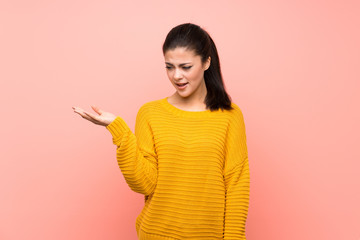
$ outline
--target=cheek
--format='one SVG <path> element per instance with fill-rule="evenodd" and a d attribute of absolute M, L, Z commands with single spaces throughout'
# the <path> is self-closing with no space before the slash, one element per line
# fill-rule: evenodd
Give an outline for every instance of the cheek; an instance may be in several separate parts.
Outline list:
<path fill-rule="evenodd" d="M 169 79 L 173 78 L 172 77 L 172 75 L 170 71 L 167 71 L 166 73 Z"/>
<path fill-rule="evenodd" d="M 203 78 L 202 77 L 203 72 L 198 70 L 197 70 L 195 71 L 194 71 L 190 73 L 189 73 L 185 76 L 187 76 L 187 79 L 194 81 L 199 81 Z"/>

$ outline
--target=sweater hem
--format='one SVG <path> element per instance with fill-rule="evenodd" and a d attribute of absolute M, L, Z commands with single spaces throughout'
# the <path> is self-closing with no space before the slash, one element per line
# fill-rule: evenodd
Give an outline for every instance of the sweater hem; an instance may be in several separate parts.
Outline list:
<path fill-rule="evenodd" d="M 137 233 L 138 239 L 139 240 L 181 240 L 177 238 L 169 237 L 165 236 L 156 234 L 148 233 L 145 232 L 140 228 Z"/>

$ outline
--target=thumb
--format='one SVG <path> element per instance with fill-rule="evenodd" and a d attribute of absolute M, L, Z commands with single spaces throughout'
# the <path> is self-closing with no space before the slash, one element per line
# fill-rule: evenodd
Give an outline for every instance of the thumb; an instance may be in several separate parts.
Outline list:
<path fill-rule="evenodd" d="M 97 107 L 93 105 L 91 105 L 92 109 L 97 113 L 100 115 L 104 112 Z"/>

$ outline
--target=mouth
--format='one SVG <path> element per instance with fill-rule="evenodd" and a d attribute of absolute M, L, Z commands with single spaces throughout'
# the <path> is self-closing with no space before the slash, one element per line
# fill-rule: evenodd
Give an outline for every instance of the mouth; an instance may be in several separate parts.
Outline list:
<path fill-rule="evenodd" d="M 183 89 L 187 88 L 188 82 L 186 83 L 179 84 L 175 83 L 176 87 L 180 90 L 185 90 Z"/>
<path fill-rule="evenodd" d="M 187 83 L 183 83 L 179 84 L 175 83 L 177 86 L 182 87 L 188 84 L 188 81 Z"/>

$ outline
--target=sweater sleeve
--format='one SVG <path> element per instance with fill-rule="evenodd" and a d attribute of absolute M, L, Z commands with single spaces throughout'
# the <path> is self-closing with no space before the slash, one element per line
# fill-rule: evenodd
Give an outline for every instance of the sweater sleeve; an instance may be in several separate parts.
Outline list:
<path fill-rule="evenodd" d="M 129 187 L 134 191 L 145 195 L 146 196 L 151 194 L 155 188 L 157 181 L 157 158 L 152 131 L 148 121 L 146 107 L 142 106 L 139 110 L 136 117 L 135 130 L 135 134 L 131 131 L 125 121 L 121 117 L 117 116 L 115 120 L 106 126 L 113 138 L 113 143 L 117 146 L 116 153 L 117 162 Z"/>
<path fill-rule="evenodd" d="M 246 139 L 245 126 L 243 116 L 241 111 L 236 105 L 234 113 L 234 118 L 229 123 L 225 152 L 224 177 L 225 186 L 226 190 L 225 203 L 224 228 L 224 240 L 246 240 L 245 229 L 246 222 L 248 211 L 250 192 L 250 175 Z"/>

